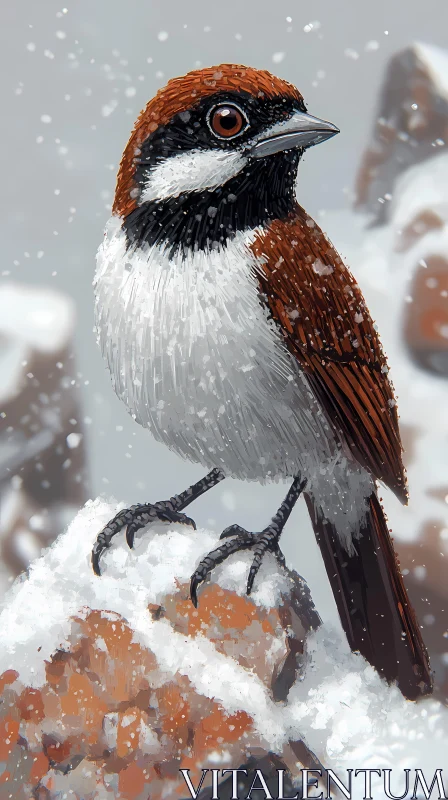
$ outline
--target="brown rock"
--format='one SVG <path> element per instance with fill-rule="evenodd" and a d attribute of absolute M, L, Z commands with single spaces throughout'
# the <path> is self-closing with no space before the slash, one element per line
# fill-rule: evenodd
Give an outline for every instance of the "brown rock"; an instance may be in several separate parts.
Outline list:
<path fill-rule="evenodd" d="M 65 793 L 75 800 L 102 800 L 121 797 L 130 800 L 184 797 L 189 796 L 180 768 L 189 769 L 196 785 L 204 768 L 236 768 L 248 762 L 252 769 L 261 763 L 276 776 L 276 767 L 297 771 L 297 764 L 315 767 L 318 760 L 299 741 L 280 745 L 278 754 L 270 753 L 270 734 L 254 711 L 250 693 L 259 692 L 268 705 L 282 704 L 296 678 L 305 665 L 304 646 L 307 634 L 321 624 L 304 582 L 294 571 L 280 575 L 283 588 L 270 608 L 255 596 L 241 595 L 221 585 L 219 576 L 202 588 L 197 611 L 189 601 L 189 582 L 177 581 L 177 589 L 161 595 L 158 602 L 146 604 L 147 625 L 156 636 L 156 648 L 144 643 L 124 614 L 103 608 L 82 607 L 63 622 L 65 643 L 46 657 L 41 678 L 26 679 L 20 658 L 9 656 L 14 665 L 0 675 L 0 759 L 5 762 L 0 799 L 58 798 Z M 213 659 L 221 659 L 214 678 L 216 690 L 201 690 L 186 657 L 185 667 L 167 668 L 166 643 L 172 641 L 172 649 L 190 647 L 193 654 L 211 646 L 204 671 L 213 670 Z M 28 635 L 26 674 L 30 661 L 38 667 L 42 660 L 32 628 Z M 103 585 L 86 564 L 83 579 L 101 592 Z M 241 703 L 225 703 L 229 682 L 240 692 Z M 124 577 L 117 591 L 130 592 Z M 187 544 L 196 535 L 188 533 Z"/>

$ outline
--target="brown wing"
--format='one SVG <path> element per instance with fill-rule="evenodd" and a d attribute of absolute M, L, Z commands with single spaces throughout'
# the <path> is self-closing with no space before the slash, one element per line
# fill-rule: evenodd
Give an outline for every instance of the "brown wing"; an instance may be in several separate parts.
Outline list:
<path fill-rule="evenodd" d="M 407 501 L 406 480 L 402 459 L 402 450 L 394 392 L 388 377 L 388 367 L 376 330 L 358 285 L 325 235 L 301 207 L 297 206 L 296 212 L 287 220 L 273 222 L 255 241 L 252 248 L 260 263 L 258 274 L 263 298 L 280 327 L 288 347 L 306 371 L 311 387 L 323 406 L 330 421 L 350 448 L 355 459 L 393 490 L 403 503 Z"/>

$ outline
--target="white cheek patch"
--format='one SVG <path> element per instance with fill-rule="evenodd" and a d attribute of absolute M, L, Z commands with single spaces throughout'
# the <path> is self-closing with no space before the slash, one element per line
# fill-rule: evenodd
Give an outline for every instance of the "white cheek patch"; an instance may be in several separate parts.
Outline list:
<path fill-rule="evenodd" d="M 232 151 L 194 150 L 184 153 L 180 153 L 168 158 L 157 165 L 148 172 L 148 179 L 140 196 L 139 203 L 168 199 L 186 192 L 195 192 L 219 186 L 236 176 L 247 163 L 246 157 L 241 153 Z"/>

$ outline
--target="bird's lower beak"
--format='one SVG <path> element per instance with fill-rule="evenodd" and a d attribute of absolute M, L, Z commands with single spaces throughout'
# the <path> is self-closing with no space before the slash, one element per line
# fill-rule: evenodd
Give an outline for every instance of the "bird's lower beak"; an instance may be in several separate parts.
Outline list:
<path fill-rule="evenodd" d="M 262 135 L 250 148 L 249 155 L 254 158 L 260 158 L 290 149 L 301 148 L 307 148 L 322 142 L 339 133 L 339 129 L 331 123 L 302 112 L 296 112 L 287 120 L 276 124 L 266 131 Z"/>

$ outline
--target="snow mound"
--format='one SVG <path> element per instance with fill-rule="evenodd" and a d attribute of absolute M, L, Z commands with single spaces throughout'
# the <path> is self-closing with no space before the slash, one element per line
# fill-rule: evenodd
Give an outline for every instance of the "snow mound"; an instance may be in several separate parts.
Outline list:
<path fill-rule="evenodd" d="M 427 69 L 434 83 L 438 88 L 441 95 L 448 99 L 448 55 L 447 51 L 437 46 L 418 42 L 413 46 L 418 58 Z"/>

